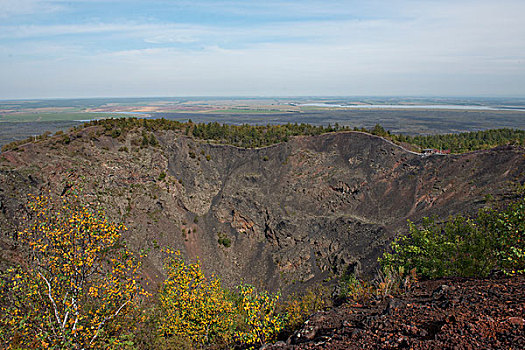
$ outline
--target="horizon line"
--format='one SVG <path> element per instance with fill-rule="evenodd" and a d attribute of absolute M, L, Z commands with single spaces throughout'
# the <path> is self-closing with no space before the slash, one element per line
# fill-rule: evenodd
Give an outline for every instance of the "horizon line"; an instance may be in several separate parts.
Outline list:
<path fill-rule="evenodd" d="M 104 99 L 108 100 L 115 99 L 178 99 L 190 98 L 195 99 L 199 98 L 206 99 L 229 99 L 233 100 L 238 99 L 268 99 L 321 98 L 325 99 L 328 98 L 437 98 L 460 99 L 525 99 L 525 95 L 375 95 L 370 95 L 194 95 L 150 96 L 103 96 L 81 97 L 34 97 L 12 98 L 0 98 L 0 102 L 23 101 L 30 101 L 37 100 L 41 101 L 66 100 L 87 100 Z"/>

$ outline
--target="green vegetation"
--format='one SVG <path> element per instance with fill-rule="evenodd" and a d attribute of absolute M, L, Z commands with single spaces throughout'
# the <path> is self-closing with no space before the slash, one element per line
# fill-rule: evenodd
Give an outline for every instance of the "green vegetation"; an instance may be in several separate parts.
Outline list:
<path fill-rule="evenodd" d="M 103 113 L 105 114 L 97 113 L 77 113 L 65 112 L 45 113 L 37 112 L 35 113 L 27 113 L 5 114 L 0 115 L 0 122 L 16 122 L 57 121 L 65 121 L 86 120 L 102 118 L 121 118 L 123 114 L 113 113 Z"/>
<path fill-rule="evenodd" d="M 134 344 L 137 348 L 173 349 L 218 348 L 256 348 L 265 343 L 275 339 L 284 326 L 287 315 L 278 312 L 278 302 L 281 295 L 257 290 L 252 286 L 242 284 L 231 290 L 223 288 L 219 279 L 214 277 L 209 278 L 204 275 L 198 261 L 193 263 L 186 262 L 181 253 L 166 249 L 165 269 L 168 277 L 162 284 L 152 305 L 143 311 L 148 315 L 133 336 Z"/>
<path fill-rule="evenodd" d="M 371 129 L 361 128 L 363 129 L 354 128 L 355 131 L 360 131 L 383 137 L 392 141 L 398 144 L 409 144 L 414 146 L 420 151 L 424 149 L 450 150 L 451 153 L 461 153 L 484 149 L 489 149 L 498 146 L 510 144 L 525 146 L 525 130 L 504 128 L 502 129 L 493 129 L 481 131 L 452 134 L 417 136 L 412 136 L 400 134 L 393 134 L 383 128 L 381 125 L 377 124 Z"/>
<path fill-rule="evenodd" d="M 253 286 L 242 284 L 231 290 L 222 287 L 219 279 L 205 277 L 198 262 L 188 264 L 179 252 L 166 250 L 165 270 L 168 276 L 152 299 L 139 285 L 138 272 L 140 264 L 120 241 L 120 232 L 126 227 L 108 222 L 103 212 L 85 204 L 71 191 L 64 197 L 56 198 L 49 196 L 36 197 L 28 204 L 34 212 L 25 229 L 17 233 L 20 240 L 28 252 L 21 264 L 0 272 L 0 309 L 5 316 L 0 321 L 0 347 L 7 349 L 29 348 L 52 349 L 148 349 L 152 347 L 161 349 L 206 347 L 221 348 L 256 348 L 275 339 L 285 327 L 287 320 L 304 320 L 308 313 L 325 304 L 311 294 L 304 300 L 298 297 L 284 309 L 279 302 L 281 295 L 257 290 Z M 229 239 L 223 236 L 224 246 L 229 245 Z M 158 242 L 153 241 L 154 247 L 159 248 Z"/>
<path fill-rule="evenodd" d="M 222 143 L 235 145 L 241 147 L 245 147 L 249 148 L 266 146 L 277 143 L 288 141 L 291 136 L 308 135 L 317 135 L 332 131 L 336 131 L 332 128 L 326 128 L 322 126 L 315 126 L 307 124 L 295 124 L 273 125 L 260 126 L 248 125 L 230 125 L 213 122 L 206 124 L 202 123 L 194 125 L 192 129 L 192 135 L 198 139 L 213 140 Z"/>
<path fill-rule="evenodd" d="M 455 216 L 443 223 L 436 223 L 434 218 L 425 218 L 420 226 L 409 222 L 409 234 L 398 237 L 391 245 L 391 251 L 384 254 L 380 261 L 383 267 L 396 270 L 400 268 L 406 271 L 415 269 L 418 275 L 429 278 L 435 278 L 447 276 L 484 277 L 495 271 L 500 271 L 508 275 L 521 274 L 525 273 L 525 200 L 522 195 L 520 199 L 499 210 L 486 208 L 479 211 L 476 217 Z"/>
<path fill-rule="evenodd" d="M 343 299 L 347 299 L 357 301 L 364 299 L 369 299 L 374 293 L 374 287 L 369 283 L 365 281 L 359 279 L 353 274 L 344 274 L 340 279 L 338 285 L 339 290 L 338 297 Z"/>
<path fill-rule="evenodd" d="M 122 118 L 118 119 L 110 119 L 91 121 L 76 129 L 99 125 L 102 126 L 107 130 L 120 129 L 123 133 L 142 128 L 142 138 L 141 142 L 143 146 L 154 145 L 147 133 L 156 131 L 167 130 L 171 130 L 183 132 L 187 135 L 204 140 L 211 140 L 220 143 L 235 145 L 241 147 L 262 147 L 281 142 L 287 142 L 291 136 L 310 135 L 319 135 L 327 132 L 340 131 L 344 130 L 348 131 L 351 129 L 338 126 L 337 124 L 333 127 L 314 126 L 309 124 L 301 124 L 267 125 L 263 126 L 259 125 L 236 125 L 220 124 L 215 122 L 211 123 L 193 123 L 192 121 L 184 122 L 162 119 L 151 119 Z M 192 158 L 196 158 L 197 154 L 193 151 L 191 151 Z"/>
<path fill-rule="evenodd" d="M 167 277 L 153 298 L 148 299 L 139 286 L 137 269 L 139 265 L 120 241 L 121 225 L 108 223 L 102 213 L 77 203 L 61 203 L 53 205 L 50 199 L 40 198 L 31 205 L 35 212 L 26 229 L 19 232 L 20 242 L 28 252 L 23 263 L 0 273 L 0 309 L 6 316 L 0 322 L 0 345 L 5 349 L 26 348 L 115 348 L 140 349 L 153 345 L 158 349 L 208 347 L 221 348 L 256 347 L 296 330 L 313 313 L 332 304 L 332 292 L 320 286 L 282 302 L 280 295 L 243 285 L 228 290 L 222 286 L 218 278 L 204 276 L 199 263 L 187 263 L 179 253 L 170 252 L 165 265 Z M 380 260 L 382 269 L 375 281 L 365 282 L 351 274 L 343 276 L 338 282 L 336 300 L 359 302 L 405 291 L 418 276 L 429 278 L 448 276 L 484 277 L 498 271 L 508 275 L 525 274 L 525 201 L 522 191 L 518 199 L 504 207 L 483 209 L 474 217 L 456 216 L 441 224 L 434 218 L 425 218 L 420 225 L 409 223 L 408 233 L 399 237 Z M 121 141 L 131 132 L 133 149 L 159 146 L 158 131 L 173 130 L 198 139 L 245 147 L 261 147 L 288 140 L 292 136 L 313 135 L 350 129 L 337 125 L 325 127 L 302 124 L 269 125 L 265 126 L 184 123 L 159 119 L 126 119 L 92 121 L 70 133 L 44 134 L 24 142 L 51 142 L 66 144 L 77 141 L 83 128 L 94 127 L 84 132 L 91 141 L 102 135 Z M 394 135 L 378 125 L 371 129 L 354 129 L 422 148 L 438 148 L 461 152 L 510 143 L 524 145 L 524 131 L 505 129 L 463 134 L 414 137 Z M 228 249 L 233 242 L 225 233 L 218 233 L 217 243 Z M 189 149 L 188 157 L 212 159 L 204 150 Z M 193 233 L 191 228 L 181 228 L 183 238 Z M 12 143 L 3 150 L 16 149 L 22 143 Z M 162 182 L 168 176 L 162 171 L 157 178 Z M 128 152 L 127 146 L 121 146 L 119 152 Z M 131 199 L 128 199 L 127 213 L 131 210 Z M 158 250 L 161 246 L 154 240 L 153 247 Z M 195 216 L 192 223 L 198 224 L 199 218 Z M 269 156 L 262 156 L 262 161 L 269 161 Z M 228 250 L 220 248 L 227 255 Z"/>
<path fill-rule="evenodd" d="M 288 300 L 283 303 L 281 308 L 283 313 L 286 315 L 286 323 L 284 327 L 284 334 L 291 334 L 300 328 L 309 316 L 320 310 L 326 309 L 333 306 L 331 291 L 328 287 L 321 285 L 317 285 L 306 289 L 308 290 L 301 294 L 293 294 L 289 296 Z"/>
<path fill-rule="evenodd" d="M 431 148 L 434 149 L 449 150 L 453 153 L 459 153 L 492 148 L 500 145 L 511 144 L 525 146 L 525 130 L 513 129 L 492 129 L 490 130 L 453 134 L 418 136 L 390 135 L 392 140 L 398 142 L 403 142 L 415 145 L 423 149 Z"/>
<path fill-rule="evenodd" d="M 231 245 L 231 239 L 225 234 L 221 232 L 218 235 L 218 244 L 222 245 L 227 248 L 229 248 Z"/>
<path fill-rule="evenodd" d="M 234 334 L 234 338 L 238 340 L 241 344 L 256 345 L 262 345 L 268 342 L 274 341 L 279 332 L 284 328 L 285 322 L 285 315 L 277 312 L 278 301 L 281 294 L 273 294 L 266 291 L 257 291 L 252 285 L 239 285 L 237 288 L 237 294 L 236 301 L 238 313 L 240 316 L 240 322 L 238 327 Z"/>
<path fill-rule="evenodd" d="M 166 250 L 165 269 L 167 277 L 154 296 L 147 295 L 140 286 L 138 269 L 140 264 L 120 241 L 120 231 L 125 229 L 122 225 L 109 223 L 103 212 L 83 204 L 72 192 L 58 199 L 44 196 L 34 198 L 29 204 L 32 214 L 24 229 L 18 232 L 19 241 L 26 250 L 25 261 L 0 273 L 0 309 L 5 316 L 0 321 L 0 346 L 7 349 L 34 348 L 146 349 L 152 347 L 160 349 L 227 348 L 255 348 L 292 333 L 314 312 L 331 306 L 333 301 L 361 302 L 407 291 L 418 277 L 433 278 L 445 276 L 484 277 L 498 271 L 510 275 L 525 274 L 525 187 L 519 186 L 516 198 L 505 207 L 481 209 L 475 217 L 456 216 L 443 223 L 427 217 L 419 226 L 409 222 L 409 232 L 395 240 L 380 260 L 382 269 L 375 281 L 367 282 L 347 273 L 338 280 L 335 294 L 327 287 L 319 285 L 282 301 L 279 293 L 271 293 L 243 284 L 231 289 L 224 288 L 218 278 L 205 276 L 198 261 L 190 264 L 177 252 Z M 232 241 L 223 233 L 218 233 L 218 243 L 228 248 Z M 160 246 L 154 239 L 153 247 L 158 250 Z"/>
<path fill-rule="evenodd" d="M 204 275 L 198 262 L 191 264 L 186 264 L 179 252 L 167 252 L 172 254 L 167 260 L 165 267 L 167 276 L 157 296 L 159 311 L 159 316 L 157 322 L 157 333 L 162 338 L 177 338 L 191 344 L 200 345 L 221 342 L 230 342 L 234 325 L 234 307 L 233 302 L 229 300 L 225 290 L 218 279 L 207 279 Z"/>
<path fill-rule="evenodd" d="M 4 316 L 0 320 L 0 346 L 5 349 L 33 348 L 46 349 L 107 349 L 174 348 L 192 348 L 206 346 L 229 348 L 239 345 L 244 348 L 257 347 L 275 338 L 284 327 L 286 315 L 278 312 L 279 294 L 256 290 L 253 286 L 243 284 L 230 291 L 222 287 L 219 279 L 205 277 L 198 262 L 186 263 L 179 252 L 165 251 L 168 255 L 165 266 L 167 277 L 153 299 L 141 289 L 138 277 L 139 263 L 120 241 L 120 232 L 126 227 L 106 221 L 104 212 L 83 204 L 74 193 L 70 192 L 64 197 L 56 198 L 49 196 L 35 197 L 29 204 L 33 214 L 26 227 L 17 234 L 27 253 L 23 262 L 0 273 L 0 310 Z"/>
<path fill-rule="evenodd" d="M 153 133 L 148 134 L 145 130 L 142 130 L 141 148 L 142 147 L 143 148 L 151 146 L 156 147 L 158 144 L 158 142 Z M 106 126 L 108 125 L 107 123 Z M 120 129 L 115 129 L 118 130 Z"/>
<path fill-rule="evenodd" d="M 289 123 L 280 125 L 237 125 L 221 124 L 216 122 L 206 123 L 181 122 L 172 120 L 160 119 L 140 119 L 131 117 L 127 118 L 94 120 L 74 128 L 73 133 L 82 129 L 94 126 L 103 126 L 105 135 L 120 139 L 129 132 L 136 131 L 140 132 L 141 138 L 132 141 L 132 145 L 144 148 L 152 146 L 156 148 L 159 144 L 154 132 L 165 130 L 177 131 L 201 140 L 205 140 L 247 148 L 263 147 L 282 142 L 287 142 L 292 136 L 310 136 L 339 131 L 358 131 L 380 136 L 402 145 L 411 145 L 416 150 L 421 150 L 427 148 L 449 150 L 453 153 L 458 153 L 490 148 L 505 144 L 525 145 L 525 131 L 517 129 L 498 129 L 456 134 L 417 136 L 410 136 L 391 133 L 378 124 L 371 129 L 361 128 L 351 128 L 337 124 L 325 126 L 316 126 L 308 124 Z M 25 143 L 36 142 L 50 137 L 50 133 L 46 133 L 40 136 L 10 143 L 2 147 L 2 151 L 12 150 Z M 56 134 L 59 141 L 67 145 L 71 140 L 71 136 L 64 134 Z M 194 159 L 198 156 L 195 151 L 189 150 L 189 156 Z M 209 161 L 212 158 L 201 150 L 201 154 Z"/>

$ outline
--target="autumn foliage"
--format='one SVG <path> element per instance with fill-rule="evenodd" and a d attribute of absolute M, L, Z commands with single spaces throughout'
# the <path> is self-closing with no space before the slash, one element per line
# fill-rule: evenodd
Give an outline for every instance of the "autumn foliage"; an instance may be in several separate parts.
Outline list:
<path fill-rule="evenodd" d="M 126 227 L 108 221 L 104 212 L 91 205 L 83 203 L 72 193 L 56 199 L 49 195 L 32 197 L 28 204 L 30 212 L 23 229 L 17 233 L 22 255 L 21 263 L 0 273 L 0 311 L 3 315 L 0 321 L 0 348 L 11 349 L 27 348 L 40 349 L 126 349 L 159 347 L 164 348 L 200 348 L 212 346 L 253 348 L 275 339 L 285 326 L 286 314 L 277 312 L 280 295 L 257 290 L 252 286 L 244 284 L 230 291 L 222 287 L 219 278 L 205 276 L 198 261 L 192 263 L 186 262 L 181 253 L 168 250 L 165 266 L 166 278 L 148 309 L 141 308 L 138 303 L 146 294 L 138 282 L 139 262 L 121 241 L 121 233 Z M 136 329 L 145 331 L 151 334 L 138 334 Z"/>
<path fill-rule="evenodd" d="M 273 294 L 266 291 L 257 291 L 252 285 L 240 285 L 238 288 L 239 297 L 237 305 L 237 311 L 240 317 L 240 322 L 234 333 L 235 338 L 242 344 L 261 345 L 274 340 L 280 331 L 284 328 L 285 322 L 285 316 L 277 313 L 277 303 L 280 297 L 280 294 Z"/>
<path fill-rule="evenodd" d="M 226 291 L 222 288 L 218 279 L 209 279 L 205 277 L 198 262 L 186 264 L 180 253 L 176 252 L 170 255 L 165 266 L 167 277 L 160 290 L 158 296 L 160 315 L 158 322 L 158 330 L 162 337 L 168 338 L 172 337 L 185 339 L 194 344 L 207 344 L 211 342 L 228 341 L 233 327 L 233 303 L 226 297 Z"/>
<path fill-rule="evenodd" d="M 137 281 L 139 264 L 132 255 L 120 242 L 121 233 L 126 227 L 108 221 L 103 212 L 79 203 L 74 195 L 57 199 L 47 196 L 35 196 L 29 204 L 32 214 L 25 229 L 18 233 L 20 242 L 26 250 L 27 258 L 23 263 L 4 272 L 0 281 L 2 292 L 0 310 L 4 316 L 0 322 L 0 337 L 3 348 L 70 348 L 74 349 L 95 348 L 118 348 L 121 343 L 126 316 L 133 310 L 133 300 L 143 292 Z"/>
<path fill-rule="evenodd" d="M 0 273 L 0 349 L 130 349 L 257 348 L 299 328 L 310 315 L 330 305 L 330 292 L 322 287 L 297 295 L 292 295 L 283 303 L 279 294 L 257 289 L 244 283 L 228 291 L 217 277 L 205 275 L 198 260 L 191 262 L 185 259 L 181 252 L 165 249 L 165 279 L 153 298 L 147 298 L 138 281 L 140 263 L 122 242 L 121 235 L 125 226 L 108 221 L 103 211 L 92 205 L 84 203 L 72 193 L 62 197 L 42 196 L 32 197 L 28 206 L 31 212 L 17 238 L 22 254 L 19 264 Z M 422 226 L 410 225 L 410 233 L 393 241 L 391 248 L 381 259 L 383 270 L 376 283 L 367 283 L 349 274 L 339 279 L 337 300 L 356 302 L 406 292 L 419 275 L 425 277 L 465 275 L 477 277 L 498 270 L 510 275 L 523 274 L 525 270 L 524 233 L 525 200 L 521 191 L 517 200 L 497 210 L 485 208 L 473 218 L 458 216 L 443 224 L 437 224 L 430 219 L 424 220 Z"/>
<path fill-rule="evenodd" d="M 178 344 L 188 344 L 192 347 L 199 347 L 212 344 L 221 344 L 225 347 L 231 347 L 235 344 L 250 347 L 263 344 L 274 339 L 284 327 L 285 317 L 277 313 L 277 303 L 279 299 L 279 294 L 273 294 L 266 291 L 259 292 L 251 285 L 239 285 L 236 291 L 229 291 L 222 287 L 219 278 L 206 278 L 198 261 L 193 263 L 186 262 L 180 252 L 168 251 L 169 256 L 166 261 L 165 268 L 167 276 L 157 296 L 159 315 L 157 325 L 157 331 L 160 337 L 168 341 L 160 342 L 165 344 L 174 339 L 178 339 Z"/>

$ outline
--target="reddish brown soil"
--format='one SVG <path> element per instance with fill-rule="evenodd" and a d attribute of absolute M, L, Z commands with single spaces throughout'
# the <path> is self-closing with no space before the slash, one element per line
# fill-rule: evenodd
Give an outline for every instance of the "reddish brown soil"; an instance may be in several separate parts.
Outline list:
<path fill-rule="evenodd" d="M 402 296 L 388 298 L 382 301 L 373 301 L 365 305 L 355 305 L 347 304 L 335 309 L 319 313 L 311 317 L 301 330 L 288 339 L 287 343 L 281 342 L 265 348 L 268 349 L 507 349 L 525 349 L 525 276 L 487 280 L 447 279 L 421 282 L 412 291 Z"/>

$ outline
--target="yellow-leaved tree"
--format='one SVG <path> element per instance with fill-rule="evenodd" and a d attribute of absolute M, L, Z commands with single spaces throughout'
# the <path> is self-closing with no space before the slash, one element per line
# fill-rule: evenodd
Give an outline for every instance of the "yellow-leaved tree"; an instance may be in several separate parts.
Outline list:
<path fill-rule="evenodd" d="M 198 261 L 194 263 L 187 263 L 179 251 L 175 252 L 167 250 L 169 256 L 166 261 L 165 268 L 167 276 L 161 287 L 157 296 L 158 300 L 159 315 L 157 321 L 157 331 L 164 344 L 176 344 L 177 348 L 186 347 L 198 347 L 212 344 L 227 347 L 233 347 L 234 343 L 245 348 L 253 348 L 273 340 L 285 325 L 285 317 L 277 313 L 277 304 L 280 294 L 273 294 L 265 291 L 259 292 L 252 286 L 243 284 L 237 287 L 237 292 L 230 292 L 222 287 L 219 278 L 206 278 Z"/>
<path fill-rule="evenodd" d="M 240 320 L 235 330 L 234 337 L 239 343 L 249 345 L 253 348 L 274 340 L 279 333 L 285 327 L 285 317 L 277 312 L 277 303 L 281 294 L 274 294 L 267 291 L 258 292 L 252 285 L 242 284 L 238 286 L 238 295 L 237 310 Z"/>
<path fill-rule="evenodd" d="M 160 336 L 166 339 L 175 338 L 198 346 L 213 343 L 227 343 L 231 334 L 233 323 L 233 303 L 227 298 L 226 290 L 221 287 L 220 280 L 216 278 L 207 279 L 201 269 L 199 262 L 191 263 L 186 263 L 180 252 L 172 252 L 168 250 L 169 257 L 166 261 L 165 268 L 167 277 L 160 289 L 158 296 L 160 313 L 158 323 L 158 329 Z"/>
<path fill-rule="evenodd" d="M 26 228 L 17 234 L 27 258 L 18 265 L 3 272 L 0 280 L 1 296 L 0 310 L 3 314 L 0 323 L 0 336 L 3 348 L 68 348 L 73 349 L 116 348 L 126 343 L 124 339 L 126 317 L 132 313 L 134 298 L 144 293 L 138 282 L 139 261 L 121 244 L 121 233 L 126 227 L 108 221 L 103 211 L 83 204 L 73 195 L 57 198 L 47 195 L 33 197 L 29 204 L 31 214 L 27 221 Z"/>

